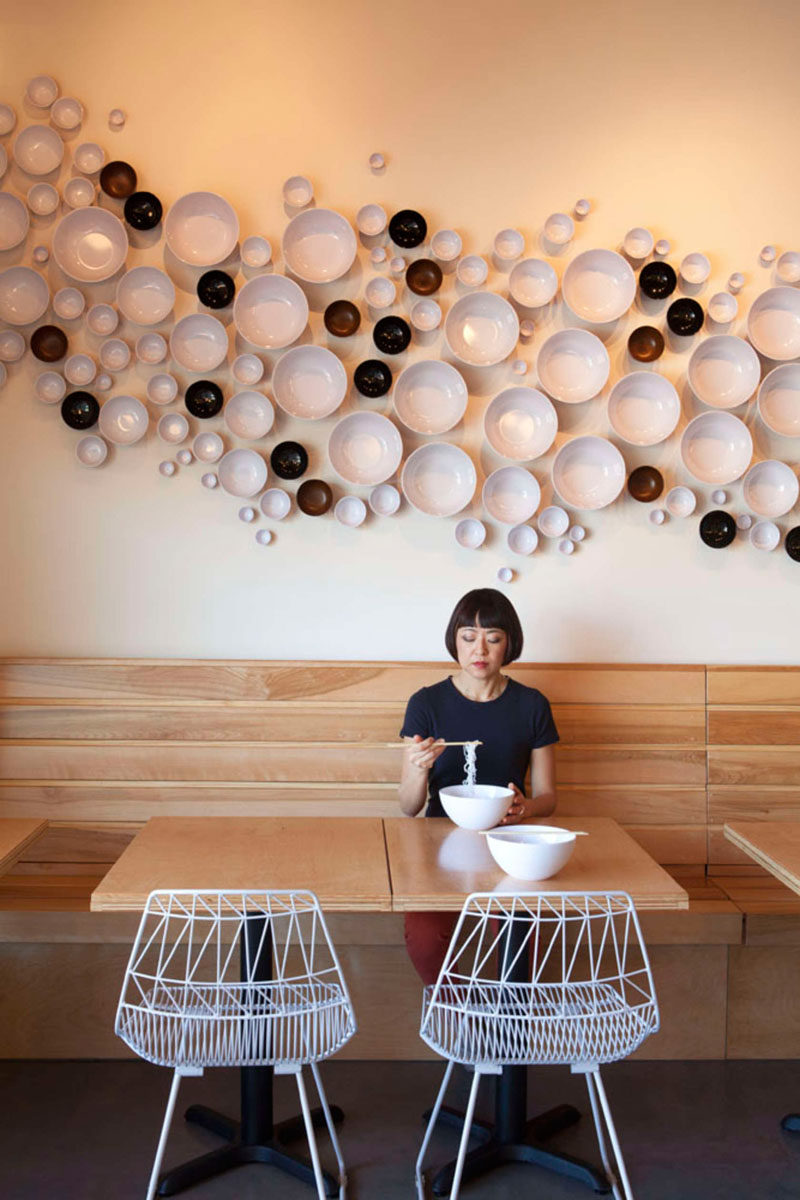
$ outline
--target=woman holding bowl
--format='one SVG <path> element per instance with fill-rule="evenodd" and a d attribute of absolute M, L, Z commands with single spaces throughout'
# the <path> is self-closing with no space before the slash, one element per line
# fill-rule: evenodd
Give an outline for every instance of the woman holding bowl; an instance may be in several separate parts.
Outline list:
<path fill-rule="evenodd" d="M 502 674 L 502 667 L 520 657 L 524 640 L 518 615 L 506 597 L 496 589 L 476 589 L 464 595 L 453 610 L 445 634 L 445 647 L 460 669 L 439 683 L 419 690 L 409 699 L 401 733 L 406 742 L 398 795 L 403 813 L 414 818 L 427 802 L 425 817 L 444 817 L 438 789 L 464 782 L 464 758 L 462 746 L 444 746 L 445 741 L 481 741 L 477 751 L 477 783 L 500 785 L 502 780 L 514 792 L 502 825 L 551 814 L 556 807 L 554 745 L 559 739 L 548 702 L 542 693 Z M 425 985 L 436 982 L 458 914 L 421 912 L 405 914 L 405 935 L 408 954 Z M 531 768 L 531 797 L 525 796 L 525 776 Z"/>

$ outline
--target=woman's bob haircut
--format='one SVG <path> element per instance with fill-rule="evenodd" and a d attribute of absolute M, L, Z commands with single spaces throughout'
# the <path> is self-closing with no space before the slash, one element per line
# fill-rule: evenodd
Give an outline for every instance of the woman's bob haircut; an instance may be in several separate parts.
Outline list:
<path fill-rule="evenodd" d="M 486 588 L 471 590 L 458 601 L 450 618 L 445 634 L 445 646 L 451 657 L 457 662 L 456 634 L 459 628 L 472 627 L 478 624 L 482 627 L 502 630 L 507 635 L 507 642 L 504 665 L 519 659 L 523 648 L 523 632 L 516 611 L 505 595 L 495 589 Z"/>

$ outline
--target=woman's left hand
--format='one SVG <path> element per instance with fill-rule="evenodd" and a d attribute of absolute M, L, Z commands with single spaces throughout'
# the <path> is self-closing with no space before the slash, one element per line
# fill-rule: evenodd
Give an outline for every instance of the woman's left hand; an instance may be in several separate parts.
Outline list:
<path fill-rule="evenodd" d="M 504 817 L 499 824 L 503 825 L 514 824 L 519 823 L 525 819 L 527 815 L 527 805 L 526 798 L 514 783 L 509 782 L 507 786 L 512 790 L 514 794 L 510 805 Z"/>

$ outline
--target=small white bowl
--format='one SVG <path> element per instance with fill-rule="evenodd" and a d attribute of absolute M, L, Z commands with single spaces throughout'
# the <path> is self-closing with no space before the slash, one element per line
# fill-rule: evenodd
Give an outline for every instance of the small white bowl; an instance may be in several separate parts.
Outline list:
<path fill-rule="evenodd" d="M 659 508 L 651 510 L 648 515 L 650 521 L 653 525 L 660 526 L 664 524 L 667 519 L 668 515 L 665 509 Z"/>
<path fill-rule="evenodd" d="M 107 459 L 108 447 L 104 439 L 96 435 L 87 435 L 78 441 L 75 450 L 77 460 L 82 465 L 93 468 L 101 465 Z"/>
<path fill-rule="evenodd" d="M 59 86 L 56 80 L 48 75 L 38 75 L 31 78 L 26 85 L 26 97 L 33 106 L 44 109 L 49 109 L 59 95 Z M 3 128 L 4 133 L 9 131 Z"/>
<path fill-rule="evenodd" d="M 291 508 L 291 498 L 288 492 L 281 488 L 276 487 L 267 489 L 261 497 L 260 506 L 262 513 L 267 517 L 274 520 L 283 520 L 288 514 Z"/>
<path fill-rule="evenodd" d="M 747 531 L 753 526 L 753 519 L 748 513 L 741 513 L 736 518 L 736 525 L 738 530 Z"/>
<path fill-rule="evenodd" d="M 28 190 L 26 198 L 28 207 L 32 213 L 38 216 L 49 216 L 58 209 L 59 201 L 59 194 L 56 188 L 50 183 L 40 182 L 31 186 Z"/>
<path fill-rule="evenodd" d="M 91 142 L 85 142 L 78 145 L 75 150 L 74 157 L 75 166 L 83 173 L 89 175 L 95 174 L 100 171 L 104 164 L 106 159 L 105 151 L 98 144 Z"/>
<path fill-rule="evenodd" d="M 158 468 L 160 474 L 165 477 L 170 478 L 176 474 L 177 468 L 176 463 L 171 460 L 164 460 L 159 463 Z"/>
<path fill-rule="evenodd" d="M 147 409 L 141 401 L 130 395 L 118 395 L 107 399 L 100 409 L 98 425 L 101 434 L 109 441 L 117 445 L 132 445 L 142 439 L 147 432 L 149 420 Z"/>
<path fill-rule="evenodd" d="M 273 370 L 271 381 L 275 400 L 282 410 L 291 416 L 309 420 L 318 420 L 330 415 L 341 405 L 347 390 L 347 375 L 339 358 L 328 349 L 315 345 L 303 345 L 289 350 L 279 358 Z"/>
<path fill-rule="evenodd" d="M 12 106 L 5 103 L 0 103 L 0 136 L 3 136 L 13 131 L 16 124 L 16 113 Z"/>
<path fill-rule="evenodd" d="M 111 305 L 104 303 L 99 303 L 91 306 L 88 311 L 86 321 L 88 327 L 92 333 L 105 337 L 114 333 L 119 323 L 119 317 L 117 312 Z"/>
<path fill-rule="evenodd" d="M 301 212 L 290 221 L 283 234 L 282 247 L 285 264 L 294 275 L 306 282 L 321 283 L 333 281 L 347 273 L 354 261 L 357 249 L 357 238 L 348 221 L 336 211 L 319 208 L 310 208 Z"/>
<path fill-rule="evenodd" d="M 566 213 L 557 212 L 550 215 L 544 223 L 544 236 L 551 244 L 561 246 L 569 243 L 574 235 L 574 220 Z"/>
<path fill-rule="evenodd" d="M 64 365 L 64 375 L 67 381 L 76 387 L 84 387 L 94 380 L 97 370 L 94 360 L 90 355 L 78 353 L 68 357 Z"/>
<path fill-rule="evenodd" d="M 672 517 L 685 518 L 691 515 L 695 510 L 697 501 L 694 492 L 681 484 L 670 489 L 665 498 L 665 506 L 667 511 Z"/>
<path fill-rule="evenodd" d="M 178 391 L 178 384 L 176 379 L 170 374 L 166 372 L 161 372 L 152 376 L 148 381 L 146 390 L 148 399 L 158 405 L 166 405 L 170 403 L 176 398 Z"/>
<path fill-rule="evenodd" d="M 624 376 L 613 386 L 608 398 L 608 415 L 611 426 L 620 437 L 630 444 L 641 446 L 652 446 L 664 441 L 675 429 L 680 418 L 681 408 L 679 396 L 673 384 L 663 376 L 648 371 L 636 371 Z"/>
<path fill-rule="evenodd" d="M 65 320 L 74 320 L 81 316 L 85 308 L 85 296 L 75 287 L 65 287 L 58 290 L 53 297 L 53 310 L 55 314 Z"/>
<path fill-rule="evenodd" d="M 749 535 L 750 543 L 757 549 L 769 552 L 776 548 L 780 540 L 780 528 L 770 520 L 762 520 L 757 522 L 750 528 Z"/>
<path fill-rule="evenodd" d="M 578 543 L 582 542 L 585 538 L 586 534 L 586 529 L 581 525 L 577 524 L 569 528 L 568 535 L 573 542 Z"/>
<path fill-rule="evenodd" d="M 270 242 L 261 235 L 252 235 L 244 239 L 241 245 L 241 259 L 244 264 L 256 270 L 267 266 L 272 259 L 272 250 Z"/>
<path fill-rule="evenodd" d="M 142 335 L 136 340 L 134 349 L 137 360 L 147 365 L 156 365 L 163 362 L 167 355 L 168 347 L 166 340 L 160 333 L 150 332 Z"/>
<path fill-rule="evenodd" d="M 714 490 L 711 495 L 712 502 L 716 505 L 720 507 L 728 503 L 728 493 L 721 489 Z"/>
<path fill-rule="evenodd" d="M 581 219 L 585 218 L 591 210 L 591 202 L 585 198 L 580 198 L 575 202 L 574 209 L 575 214 Z"/>
<path fill-rule="evenodd" d="M 191 464 L 194 457 L 191 450 L 187 448 L 183 448 L 176 453 L 176 461 L 183 466 L 187 466 Z"/>
<path fill-rule="evenodd" d="M 770 265 L 775 261 L 777 253 L 775 245 L 769 244 L 765 244 L 761 249 L 759 253 L 759 259 L 762 265 Z"/>
<path fill-rule="evenodd" d="M 513 569 L 506 566 L 501 566 L 496 573 L 496 577 L 500 583 L 509 583 L 513 581 L 515 573 Z"/>
<path fill-rule="evenodd" d="M 193 266 L 210 267 L 225 260 L 235 248 L 239 234 L 239 221 L 234 209 L 222 196 L 212 192 L 199 191 L 184 194 L 169 208 L 164 225 L 164 233 L 167 245 L 171 251 L 180 261 Z"/>
<path fill-rule="evenodd" d="M 453 304 L 446 317 L 444 327 L 445 339 L 452 353 L 461 361 L 473 366 L 489 366 L 498 364 L 513 351 L 519 336 L 519 323 L 517 314 L 509 302 L 492 292 L 482 291 L 463 296 Z M 459 267 L 467 260 L 461 260 Z"/>
<path fill-rule="evenodd" d="M 115 372 L 124 370 L 130 364 L 131 352 L 129 346 L 120 338 L 109 338 L 102 343 L 99 350 L 99 357 L 101 365 L 108 371 Z"/>
<path fill-rule="evenodd" d="M 437 435 L 451 430 L 463 418 L 468 399 L 467 386 L 459 371 L 449 363 L 437 360 L 419 360 L 404 368 L 397 377 L 392 394 L 393 405 L 398 418 L 406 427 L 414 432 L 427 435 Z"/>
<path fill-rule="evenodd" d="M 528 308 L 537 308 L 548 304 L 556 294 L 558 283 L 556 272 L 550 264 L 539 258 L 527 258 L 516 264 L 509 277 L 509 293 L 512 299 L 522 306 Z"/>
<path fill-rule="evenodd" d="M 757 403 L 759 415 L 764 423 L 772 432 L 789 437 L 800 437 L 800 363 L 787 363 L 775 368 L 766 375 L 759 389 Z"/>
<path fill-rule="evenodd" d="M 313 198 L 313 186 L 309 179 L 301 175 L 289 177 L 283 184 L 282 193 L 285 203 L 291 207 L 302 208 L 309 204 Z"/>
<path fill-rule="evenodd" d="M 691 354 L 688 366 L 688 381 L 697 398 L 711 407 L 725 410 L 737 407 L 749 399 L 758 387 L 760 376 L 760 364 L 758 356 L 751 346 L 741 338 L 731 335 L 714 335 L 700 342 Z"/>
<path fill-rule="evenodd" d="M 387 256 L 386 248 L 383 246 L 375 246 L 370 252 L 370 262 L 376 267 L 381 265 L 386 262 Z"/>
<path fill-rule="evenodd" d="M 751 466 L 743 478 L 743 498 L 746 505 L 757 515 L 767 518 L 775 518 L 785 515 L 796 505 L 800 488 L 797 476 L 790 466 L 778 460 L 765 460 Z"/>
<path fill-rule="evenodd" d="M 356 214 L 355 223 L 359 232 L 366 237 L 372 237 L 381 234 L 387 226 L 387 213 L 379 204 L 366 204 L 360 208 Z"/>
<path fill-rule="evenodd" d="M 623 249 L 630 258 L 637 260 L 646 258 L 653 251 L 654 241 L 652 233 L 644 227 L 635 227 L 627 231 L 623 240 Z"/>
<path fill-rule="evenodd" d="M 39 265 L 44 265 L 49 261 L 50 253 L 48 247 L 40 244 L 34 247 L 32 254 L 33 261 Z"/>
<path fill-rule="evenodd" d="M 451 229 L 442 229 L 433 234 L 430 245 L 433 256 L 441 262 L 450 263 L 460 256 L 462 248 L 462 239 L 456 231 Z"/>
<path fill-rule="evenodd" d="M 605 346 L 596 335 L 587 330 L 568 328 L 550 335 L 543 344 L 538 354 L 537 367 L 540 382 L 545 390 L 558 401 L 570 404 L 582 403 L 598 395 L 607 381 L 610 370 L 610 361 Z"/>
<path fill-rule="evenodd" d="M 730 292 L 734 294 L 738 293 L 743 288 L 745 281 L 745 276 L 740 272 L 733 272 L 729 277 L 727 283 L 727 287 Z"/>
<path fill-rule="evenodd" d="M 291 344 L 304 332 L 308 319 L 308 301 L 297 283 L 281 275 L 266 274 L 250 279 L 239 291 L 234 302 L 233 317 L 236 328 L 243 338 L 255 346 L 266 349 L 281 349 Z"/>
<path fill-rule="evenodd" d="M 22 334 L 15 330 L 2 330 L 0 333 L 0 361 L 7 363 L 17 362 L 23 356 L 26 346 L 25 340 Z"/>
<path fill-rule="evenodd" d="M 776 265 L 776 273 L 777 277 L 782 284 L 790 285 L 800 282 L 800 252 L 796 251 L 786 251 L 779 256 Z"/>
<path fill-rule="evenodd" d="M 709 276 L 711 269 L 710 261 L 703 253 L 694 252 L 684 256 L 680 264 L 680 273 L 684 281 L 692 285 L 698 285 L 705 282 Z"/>
<path fill-rule="evenodd" d="M 210 490 L 213 490 L 217 488 L 219 484 L 219 478 L 217 474 L 213 472 L 208 472 L 202 475 L 201 480 L 202 486 Z"/>
<path fill-rule="evenodd" d="M 738 312 L 738 303 L 734 296 L 727 292 L 717 292 L 708 301 L 707 312 L 711 320 L 718 324 L 727 324 L 734 320 Z"/>
<path fill-rule="evenodd" d="M 574 851 L 576 840 L 576 833 L 558 827 L 517 825 L 487 832 L 487 841 L 491 854 L 502 871 L 515 878 L 531 881 L 539 881 L 551 878 L 564 867 Z"/>
<path fill-rule="evenodd" d="M 50 405 L 60 403 L 66 393 L 66 381 L 60 373 L 52 370 L 41 372 L 37 377 L 34 386 L 38 400 Z"/>
<path fill-rule="evenodd" d="M 756 350 L 766 357 L 780 361 L 789 360 L 800 356 L 800 291 L 793 287 L 782 286 L 769 289 L 760 295 L 751 306 L 747 320 L 748 336 Z"/>
<path fill-rule="evenodd" d="M 524 251 L 525 247 L 524 237 L 517 229 L 507 228 L 498 232 L 494 238 L 493 247 L 494 253 L 499 260 L 506 262 L 514 261 L 520 257 Z"/>
<path fill-rule="evenodd" d="M 626 468 L 624 458 L 616 446 L 606 439 L 594 436 L 575 437 L 563 444 L 556 454 L 552 467 L 552 478 L 554 487 L 559 496 L 570 506 L 585 510 L 594 510 L 606 507 L 618 497 L 626 482 Z"/>
<path fill-rule="evenodd" d="M 562 296 L 567 306 L 574 315 L 588 322 L 602 324 L 616 320 L 628 311 L 636 295 L 636 278 L 627 260 L 616 252 L 605 249 L 590 249 L 579 254 L 568 264 L 562 280 Z"/>
<path fill-rule="evenodd" d="M 63 196 L 67 205 L 74 209 L 86 207 L 94 203 L 95 197 L 95 187 L 89 180 L 77 175 L 66 182 L 63 189 Z"/>
<path fill-rule="evenodd" d="M 488 274 L 488 265 L 483 257 L 476 255 L 469 255 L 459 260 L 456 270 L 458 281 L 467 287 L 479 287 L 486 281 Z"/>
<path fill-rule="evenodd" d="M 34 124 L 26 127 L 19 132 L 14 142 L 13 151 L 14 160 L 21 170 L 32 176 L 42 176 L 54 171 L 60 167 L 64 154 L 64 144 L 59 134 L 47 125 Z"/>
<path fill-rule="evenodd" d="M 255 509 L 251 506 L 242 506 L 238 512 L 238 516 L 241 521 L 248 524 L 253 522 L 257 516 Z"/>
<path fill-rule="evenodd" d="M 506 466 L 496 470 L 487 477 L 482 490 L 482 499 L 483 505 L 489 515 L 501 523 L 516 526 L 523 524 L 534 514 L 541 500 L 541 490 L 538 482 L 531 473 L 521 466 Z"/>
<path fill-rule="evenodd" d="M 420 299 L 413 304 L 410 313 L 410 320 L 412 325 L 418 332 L 425 333 L 431 332 L 438 328 L 442 319 L 442 311 L 438 303 L 430 299 Z"/>
<path fill-rule="evenodd" d="M 538 546 L 538 534 L 532 527 L 526 524 L 520 524 L 509 530 L 507 537 L 507 546 L 513 553 L 526 556 L 532 554 Z"/>
<path fill-rule="evenodd" d="M 358 528 L 364 521 L 367 514 L 367 507 L 359 497 L 348 495 L 340 498 L 334 508 L 334 516 L 339 523 L 348 528 Z"/>
<path fill-rule="evenodd" d="M 73 97 L 61 97 L 54 102 L 50 110 L 50 118 L 53 124 L 58 128 L 65 131 L 71 131 L 77 128 L 81 123 L 84 113 L 82 103 Z"/>
<path fill-rule="evenodd" d="M 575 550 L 575 542 L 568 536 L 559 540 L 558 545 L 558 549 L 560 553 L 566 556 L 569 556 L 573 554 Z"/>
<path fill-rule="evenodd" d="M 22 243 L 27 235 L 30 224 L 30 217 L 25 205 L 20 199 L 6 192 L 0 192 L 0 252 L 12 249 Z"/>
<path fill-rule="evenodd" d="M 273 538 L 272 532 L 268 529 L 262 528 L 256 532 L 255 539 L 258 544 L 263 546 L 270 544 Z"/>
<path fill-rule="evenodd" d="M 218 471 L 219 482 L 227 493 L 238 498 L 249 499 L 262 491 L 267 479 L 267 464 L 261 455 L 250 449 L 238 448 L 226 452 L 220 461 Z"/>
<path fill-rule="evenodd" d="M 382 483 L 395 474 L 402 458 L 402 441 L 396 426 L 386 416 L 369 410 L 352 412 L 338 421 L 331 433 L 328 443 L 328 457 L 335 472 L 346 482 L 370 487 Z"/>
<path fill-rule="evenodd" d="M 204 463 L 215 463 L 221 458 L 224 452 L 224 443 L 220 435 L 214 432 L 209 431 L 198 434 L 194 439 L 192 445 L 192 451 L 197 460 Z"/>
<path fill-rule="evenodd" d="M 684 464 L 693 476 L 701 482 L 718 486 L 728 484 L 739 478 L 749 466 L 753 451 L 752 437 L 743 421 L 726 411 L 713 410 L 701 414 L 690 421 L 683 433 L 680 445 L 680 453 Z"/>
<path fill-rule="evenodd" d="M 186 370 L 199 374 L 213 371 L 225 361 L 228 350 L 228 336 L 224 325 L 217 319 L 207 314 L 195 313 L 181 318 L 174 326 L 169 339 L 170 353 L 175 362 Z"/>
<path fill-rule="evenodd" d="M 243 390 L 230 397 L 223 410 L 224 423 L 232 434 L 244 440 L 256 440 L 265 436 L 273 427 L 275 415 L 271 402 L 264 394 L 251 390 Z"/>
<path fill-rule="evenodd" d="M 157 424 L 157 435 L 164 442 L 177 445 L 183 442 L 189 434 L 189 421 L 182 413 L 174 412 L 162 415 Z"/>
<path fill-rule="evenodd" d="M 50 294 L 46 280 L 37 272 L 30 267 L 9 267 L 0 272 L 0 319 L 8 324 L 16 326 L 31 324 L 39 320 L 47 309 L 50 299 Z"/>
<path fill-rule="evenodd" d="M 501 456 L 518 461 L 530 460 L 540 456 L 549 450 L 556 436 L 558 425 L 557 415 L 551 401 L 541 392 L 529 387 L 515 386 L 500 392 L 490 403 L 484 416 L 484 433 L 490 445 Z"/>
<path fill-rule="evenodd" d="M 454 530 L 454 538 L 462 548 L 473 550 L 478 549 L 485 541 L 487 533 L 485 525 L 480 521 L 474 518 L 464 518 L 457 523 Z"/>
<path fill-rule="evenodd" d="M 544 536 L 550 538 L 557 538 L 566 533 L 569 527 L 569 515 L 561 506 L 551 505 L 542 510 L 537 519 L 538 531 Z"/>
<path fill-rule="evenodd" d="M 370 280 L 365 289 L 365 299 L 370 306 L 376 309 L 383 309 L 392 305 L 396 298 L 396 285 L 389 279 L 383 276 L 376 276 Z"/>
<path fill-rule="evenodd" d="M 234 378 L 238 383 L 250 387 L 260 382 L 264 374 L 264 364 L 258 356 L 248 353 L 237 355 L 233 361 L 231 370 Z"/>
<path fill-rule="evenodd" d="M 512 790 L 506 787 L 476 784 L 471 787 L 460 785 L 446 787 L 439 789 L 439 798 L 446 815 L 459 827 L 476 831 L 485 831 L 493 828 L 505 815 L 513 799 L 514 794 Z"/>
<path fill-rule="evenodd" d="M 399 490 L 391 484 L 381 483 L 370 491 L 369 500 L 369 506 L 372 512 L 379 516 L 392 516 L 399 510 L 401 499 Z"/>
<path fill-rule="evenodd" d="M 160 322 L 171 314 L 175 301 L 175 287 L 168 275 L 157 267 L 149 266 L 140 266 L 127 271 L 117 284 L 116 299 L 119 310 L 127 319 L 136 324 L 150 326 Z"/>

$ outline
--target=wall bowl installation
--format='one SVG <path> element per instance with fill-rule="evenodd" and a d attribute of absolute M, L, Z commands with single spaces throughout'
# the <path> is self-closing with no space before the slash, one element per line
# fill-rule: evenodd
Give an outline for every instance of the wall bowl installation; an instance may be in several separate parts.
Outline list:
<path fill-rule="evenodd" d="M 440 360 L 419 360 L 404 368 L 397 377 L 392 398 L 395 411 L 401 422 L 413 432 L 429 435 L 441 434 L 452 429 L 463 418 L 468 399 L 467 386 L 458 370 L 450 364 Z"/>
<path fill-rule="evenodd" d="M 626 468 L 622 454 L 612 443 L 600 437 L 592 436 L 581 436 L 566 442 L 558 451 L 553 462 L 552 477 L 554 488 L 566 504 L 579 509 L 594 510 L 606 507 L 618 497 L 626 482 Z"/>
<path fill-rule="evenodd" d="M 774 432 L 786 437 L 800 437 L 800 363 L 788 363 L 777 367 L 767 374 L 759 389 L 757 403 L 759 415 L 766 426 Z"/>
<path fill-rule="evenodd" d="M 484 430 L 487 440 L 494 450 L 503 457 L 519 461 L 532 460 L 547 452 L 555 439 L 558 427 L 557 413 L 551 402 L 542 392 L 529 387 L 519 386 L 505 389 L 491 400 L 484 416 Z"/>
<path fill-rule="evenodd" d="M 569 309 L 580 319 L 599 324 L 616 320 L 628 311 L 636 295 L 636 278 L 628 262 L 616 252 L 604 249 L 590 249 L 576 256 L 567 267 L 562 282 L 562 296 Z"/>
<path fill-rule="evenodd" d="M 483 366 L 494 365 L 502 361 L 513 351 L 519 336 L 519 322 L 515 309 L 505 300 L 492 292 L 477 292 L 460 297 L 451 308 L 445 320 L 444 330 L 447 343 L 454 356 L 468 365 Z"/>
<path fill-rule="evenodd" d="M 235 210 L 222 196 L 211 192 L 199 191 L 183 195 L 169 209 L 164 226 L 165 237 L 168 247 L 180 261 L 195 267 L 213 266 L 225 260 L 235 248 L 239 234 L 239 222 Z"/>
<path fill-rule="evenodd" d="M 273 369 L 272 384 L 274 398 L 282 410 L 291 416 L 309 420 L 317 420 L 328 416 L 340 406 L 347 390 L 347 377 L 344 367 L 335 354 L 323 347 L 312 345 L 305 345 L 291 349 L 281 356 Z"/>
<path fill-rule="evenodd" d="M 282 247 L 285 264 L 293 274 L 306 282 L 323 283 L 335 280 L 346 274 L 355 259 L 357 248 L 356 236 L 348 221 L 339 213 L 326 209 L 311 208 L 296 215 L 289 223 L 283 235 Z"/>
<path fill-rule="evenodd" d="M 124 317 L 136 324 L 150 326 L 158 323 L 165 319 L 173 309 L 175 300 L 175 287 L 168 275 L 158 268 L 150 266 L 140 266 L 127 271 L 118 282 L 116 297 L 117 304 Z"/>
<path fill-rule="evenodd" d="M 541 490 L 538 482 L 528 470 L 519 466 L 506 466 L 493 471 L 485 481 L 482 492 L 482 502 L 487 513 L 496 520 L 504 524 L 515 526 L 523 524 L 534 514 L 541 500 Z"/>
<path fill-rule="evenodd" d="M 715 335 L 705 339 L 693 351 L 688 364 L 688 381 L 697 398 L 711 407 L 719 409 L 732 409 L 742 404 L 752 396 L 758 386 L 760 377 L 760 364 L 757 354 L 749 344 L 739 337 L 728 335 Z"/>
<path fill-rule="evenodd" d="M 743 499 L 748 508 L 757 515 L 767 518 L 775 518 L 785 515 L 796 505 L 800 488 L 797 476 L 790 466 L 778 460 L 765 460 L 750 467 L 744 477 L 743 484 Z"/>
<path fill-rule="evenodd" d="M 234 302 L 233 315 L 236 328 L 243 338 L 257 347 L 268 349 L 281 349 L 288 346 L 302 334 L 308 322 L 308 303 L 304 293 L 295 282 L 279 275 L 263 275 L 251 279 L 241 288 Z"/>
<path fill-rule="evenodd" d="M 251 449 L 239 448 L 229 451 L 220 459 L 218 470 L 219 482 L 227 493 L 238 498 L 251 498 L 262 491 L 267 481 L 267 466 L 263 457 Z"/>
<path fill-rule="evenodd" d="M 65 274 L 78 281 L 91 283 L 100 282 L 110 278 L 124 264 L 129 248 L 128 238 L 123 223 L 108 210 L 93 206 L 73 210 L 62 217 L 56 226 L 52 244 L 53 254 L 58 265 Z"/>
<path fill-rule="evenodd" d="M 753 446 L 751 435 L 743 422 L 732 414 L 724 411 L 714 410 L 701 414 L 689 422 L 681 438 L 680 451 L 683 462 L 692 475 L 701 482 L 719 487 L 737 479 L 745 472 L 752 458 Z"/>
<path fill-rule="evenodd" d="M 610 370 L 610 360 L 605 347 L 597 336 L 586 330 L 568 328 L 552 334 L 542 345 L 537 360 L 537 370 L 542 387 L 555 399 L 564 403 L 575 404 L 590 400 L 601 391 L 607 381 Z"/>
<path fill-rule="evenodd" d="M 535 258 L 528 258 L 517 263 L 510 273 L 508 285 L 511 298 L 523 307 L 538 308 L 548 304 L 555 296 L 558 285 L 557 274 L 550 264 L 543 260 Z"/>
<path fill-rule="evenodd" d="M 411 454 L 404 465 L 401 477 L 402 490 L 411 505 L 420 512 L 433 516 L 446 517 L 454 515 L 465 507 L 473 497 L 477 483 L 475 468 L 469 456 L 462 449 L 447 443 L 432 443 L 421 447 Z"/>
<path fill-rule="evenodd" d="M 750 309 L 747 320 L 748 335 L 754 347 L 766 357 L 780 361 L 789 360 L 800 356 L 800 291 L 792 287 L 781 286 L 769 289 L 757 297 Z"/>
<path fill-rule="evenodd" d="M 402 440 L 396 427 L 388 418 L 378 413 L 363 411 L 349 414 L 338 421 L 330 436 L 328 444 L 328 456 L 334 470 L 346 482 L 361 485 L 374 486 L 384 482 L 395 474 L 402 457 Z"/>
<path fill-rule="evenodd" d="M 609 395 L 608 406 L 609 421 L 615 433 L 631 445 L 650 446 L 664 441 L 675 429 L 680 418 L 681 408 L 679 396 L 673 384 L 663 376 L 648 372 L 637 371 L 624 376 L 614 385 Z"/>

